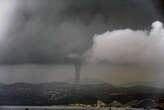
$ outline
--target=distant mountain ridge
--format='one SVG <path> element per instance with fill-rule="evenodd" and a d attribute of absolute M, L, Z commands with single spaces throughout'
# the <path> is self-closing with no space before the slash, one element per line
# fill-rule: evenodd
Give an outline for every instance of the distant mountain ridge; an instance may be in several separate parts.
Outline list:
<path fill-rule="evenodd" d="M 146 82 L 143 81 L 141 82 L 135 82 L 127 83 L 120 86 L 122 87 L 126 87 L 139 86 L 137 85 L 142 86 L 147 86 L 154 87 L 158 87 L 155 82 L 151 81 L 152 82 L 148 82 L 144 81 Z"/>
<path fill-rule="evenodd" d="M 80 80 L 80 84 L 103 84 L 107 82 L 104 82 L 104 81 L 93 78 L 83 78 L 81 79 Z M 68 80 L 63 81 L 67 83 L 74 84 L 75 83 L 74 79 L 66 79 Z"/>

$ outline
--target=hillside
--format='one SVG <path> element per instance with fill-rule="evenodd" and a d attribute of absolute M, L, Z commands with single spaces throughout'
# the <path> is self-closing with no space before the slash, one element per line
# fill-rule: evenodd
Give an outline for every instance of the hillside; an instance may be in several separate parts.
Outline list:
<path fill-rule="evenodd" d="M 141 102 L 144 102 L 144 100 L 152 100 L 156 102 L 157 102 L 164 99 L 164 89 L 146 86 L 141 86 L 123 87 L 117 88 L 111 85 L 106 83 L 98 84 L 83 84 L 78 87 L 76 85 L 68 83 L 60 82 L 52 82 L 50 83 L 33 84 L 25 83 L 17 83 L 8 85 L 2 84 L 0 84 L 0 105 L 65 105 L 77 103 L 86 104 L 96 104 L 97 100 L 101 100 L 107 104 L 108 104 L 115 100 L 123 104 L 130 104 L 134 102 L 136 103 L 136 99 L 137 100 Z M 143 103 L 142 106 L 144 105 Z"/>

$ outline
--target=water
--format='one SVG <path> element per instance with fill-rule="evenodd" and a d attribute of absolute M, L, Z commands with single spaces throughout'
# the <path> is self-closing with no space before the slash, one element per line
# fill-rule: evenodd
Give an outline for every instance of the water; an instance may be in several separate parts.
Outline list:
<path fill-rule="evenodd" d="M 29 110 L 110 110 L 110 108 L 109 107 L 101 108 L 97 108 L 91 107 L 93 108 L 81 107 L 75 107 L 61 106 L 62 107 L 54 106 L 0 106 L 0 110 L 26 110 L 27 107 L 28 109 Z M 129 109 L 125 108 L 118 108 L 112 107 L 111 110 L 145 110 L 141 108 L 127 108 Z M 149 109 L 152 110 L 158 110 L 156 109 Z"/>

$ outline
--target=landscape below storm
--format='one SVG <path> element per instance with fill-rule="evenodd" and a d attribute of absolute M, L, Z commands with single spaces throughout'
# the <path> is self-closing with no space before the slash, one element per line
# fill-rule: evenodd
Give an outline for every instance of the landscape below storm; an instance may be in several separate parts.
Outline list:
<path fill-rule="evenodd" d="M 72 106 L 77 104 L 94 106 L 98 103 L 96 102 L 99 101 L 105 104 L 104 106 L 125 107 L 155 107 L 159 107 L 162 103 L 164 100 L 164 89 L 162 88 L 153 87 L 146 85 L 140 85 L 121 87 L 116 87 L 107 83 L 103 83 L 81 84 L 77 87 L 77 85 L 75 84 L 70 83 L 66 82 L 50 82 L 48 83 L 41 83 L 37 84 L 25 83 L 3 84 L 0 84 L 0 105 L 8 105 L 12 106 L 19 105 L 25 106 L 23 105 L 37 106 L 58 105 L 68 105 Z"/>

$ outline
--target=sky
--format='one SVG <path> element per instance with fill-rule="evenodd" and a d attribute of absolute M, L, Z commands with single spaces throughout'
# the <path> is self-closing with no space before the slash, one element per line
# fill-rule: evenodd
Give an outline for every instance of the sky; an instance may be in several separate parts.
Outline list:
<path fill-rule="evenodd" d="M 152 82 L 160 86 L 164 85 L 162 81 L 164 77 L 163 70 L 163 52 L 162 44 L 163 29 L 162 22 L 164 21 L 163 16 L 163 11 L 162 0 L 125 0 L 127 1 L 119 0 L 51 0 L 15 0 L 11 1 L 7 0 L 0 0 L 0 82 L 3 83 L 26 82 L 35 83 L 57 81 L 64 81 L 68 79 L 74 79 L 75 75 L 74 66 L 78 59 L 82 62 L 81 69 L 81 78 L 92 78 L 104 81 L 116 85 L 120 85 L 128 83 L 143 82 Z"/>

